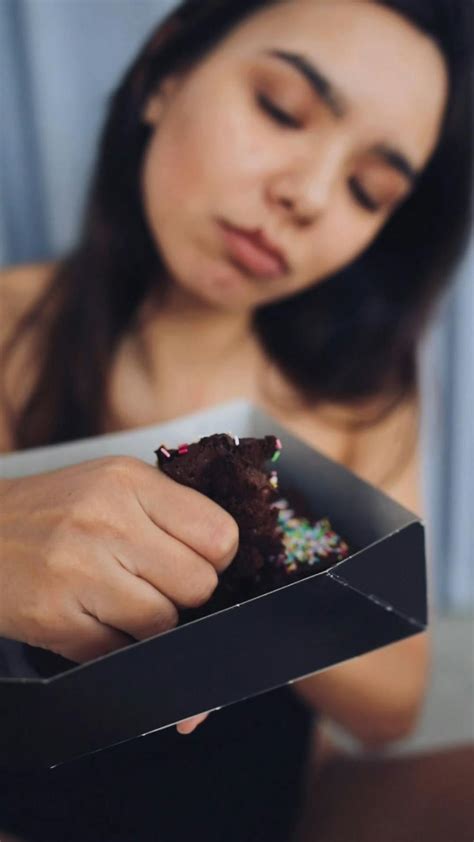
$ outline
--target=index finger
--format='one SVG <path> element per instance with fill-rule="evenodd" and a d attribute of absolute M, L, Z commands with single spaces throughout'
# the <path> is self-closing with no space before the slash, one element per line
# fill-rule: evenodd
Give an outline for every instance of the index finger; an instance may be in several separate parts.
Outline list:
<path fill-rule="evenodd" d="M 139 502 L 148 517 L 159 527 L 188 546 L 211 563 L 219 573 L 223 571 L 234 558 L 238 550 L 239 532 L 237 523 L 227 511 L 202 493 L 178 483 L 150 466 L 145 466 L 149 471 L 148 478 L 136 488 Z"/>

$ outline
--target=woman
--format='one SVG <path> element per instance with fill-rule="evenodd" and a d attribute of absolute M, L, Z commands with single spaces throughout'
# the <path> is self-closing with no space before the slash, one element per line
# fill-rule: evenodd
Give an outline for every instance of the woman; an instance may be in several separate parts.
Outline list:
<path fill-rule="evenodd" d="M 427 317 L 462 248 L 468 223 L 469 147 L 467 5 L 451 2 L 321 2 L 201 2 L 185 2 L 151 37 L 115 93 L 105 127 L 80 242 L 74 252 L 56 264 L 9 270 L 2 280 L 7 312 L 2 444 L 7 451 L 159 422 L 236 396 L 252 399 L 309 442 L 418 511 L 416 346 Z M 10 549 L 0 569 L 0 633 L 82 661 L 173 625 L 180 606 L 203 603 L 235 552 L 238 536 L 233 520 L 216 505 L 133 460 L 99 460 L 49 475 L 3 483 L 3 530 Z M 312 710 L 329 715 L 369 746 L 403 736 L 413 726 L 423 695 L 427 669 L 427 637 L 420 635 L 284 689 L 215 714 L 185 741 L 169 731 L 149 739 L 145 748 L 127 747 L 88 760 L 41 785 L 41 803 L 28 811 L 52 815 L 48 797 L 66 787 L 64 822 L 76 811 L 84 817 L 77 838 L 99 839 L 107 814 L 111 839 L 226 839 L 287 839 L 293 823 Z M 38 817 L 23 826 L 11 826 L 39 833 Z M 56 838 L 51 818 L 44 838 Z M 184 733 L 197 725 L 197 719 L 180 727 Z"/>

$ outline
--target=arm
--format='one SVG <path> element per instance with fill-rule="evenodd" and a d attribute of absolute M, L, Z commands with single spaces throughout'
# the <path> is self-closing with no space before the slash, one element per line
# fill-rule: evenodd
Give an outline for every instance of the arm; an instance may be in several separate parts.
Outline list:
<path fill-rule="evenodd" d="M 37 374 L 36 362 L 37 358 L 35 343 L 39 333 L 40 326 L 35 324 L 35 330 L 26 332 L 8 355 L 6 350 L 21 321 L 30 308 L 35 304 L 46 289 L 54 272 L 55 264 L 50 262 L 41 264 L 26 264 L 0 269 L 0 449 L 0 453 L 6 453 L 15 449 L 10 413 L 15 414 L 27 400 Z"/>
<path fill-rule="evenodd" d="M 292 686 L 304 701 L 339 724 L 366 745 L 372 747 L 403 737 L 413 729 L 422 702 L 427 682 L 429 654 L 427 633 L 422 633 L 403 641 L 398 642 L 296 683 Z M 416 439 L 418 413 L 416 406 L 407 404 L 394 412 L 390 418 L 358 434 L 354 449 L 354 460 L 350 466 L 353 471 L 368 481 L 377 485 L 403 505 L 416 512 L 421 512 L 419 489 L 419 450 Z M 406 443 L 407 455 L 398 474 L 384 470 L 388 454 L 393 454 L 399 443 Z M 410 437 L 415 445 L 410 447 Z"/>

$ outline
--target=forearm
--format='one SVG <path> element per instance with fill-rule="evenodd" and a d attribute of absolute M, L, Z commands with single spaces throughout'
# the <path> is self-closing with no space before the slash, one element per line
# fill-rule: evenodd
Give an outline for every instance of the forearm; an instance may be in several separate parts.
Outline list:
<path fill-rule="evenodd" d="M 424 633 L 389 646 L 293 684 L 295 690 L 304 701 L 342 726 L 353 735 L 367 745 L 373 747 L 405 736 L 414 726 L 419 709 L 424 697 L 428 669 L 428 636 Z"/>
<path fill-rule="evenodd" d="M 413 728 L 424 696 L 427 681 L 429 648 L 427 634 L 420 634 L 355 659 L 297 683 L 293 686 L 298 694 L 312 707 L 326 715 L 368 746 L 376 746 L 404 736 Z M 355 439 L 350 468 L 363 479 L 379 487 L 403 505 L 415 512 L 422 512 L 419 489 L 420 485 L 419 446 L 407 450 L 408 457 L 400 464 L 395 477 L 387 480 L 385 467 L 390 461 L 395 442 L 410 442 L 417 435 L 419 411 L 417 398 L 407 400 L 380 422 L 362 429 Z"/>

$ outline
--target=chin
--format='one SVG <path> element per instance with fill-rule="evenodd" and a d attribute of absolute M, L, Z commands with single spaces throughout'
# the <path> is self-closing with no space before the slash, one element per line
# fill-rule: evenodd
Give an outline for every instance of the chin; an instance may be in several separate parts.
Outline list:
<path fill-rule="evenodd" d="M 240 312 L 254 308 L 258 303 L 255 290 L 252 281 L 248 279 L 234 267 L 221 261 L 210 260 L 202 261 L 202 265 L 197 269 L 196 263 L 187 267 L 181 267 L 174 275 L 176 285 L 183 291 L 201 302 L 220 309 L 236 312 Z"/>
<path fill-rule="evenodd" d="M 219 309 L 229 312 L 243 312 L 252 309 L 256 306 L 249 295 L 243 294 L 242 290 L 238 290 L 232 284 L 220 279 L 213 282 L 207 281 L 194 291 L 195 296 L 202 302 Z"/>

